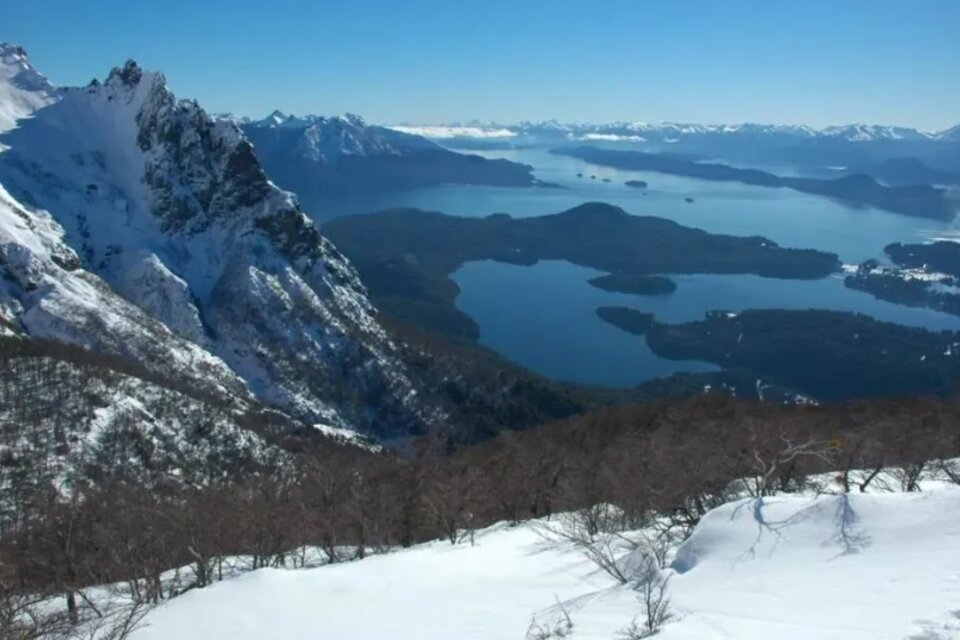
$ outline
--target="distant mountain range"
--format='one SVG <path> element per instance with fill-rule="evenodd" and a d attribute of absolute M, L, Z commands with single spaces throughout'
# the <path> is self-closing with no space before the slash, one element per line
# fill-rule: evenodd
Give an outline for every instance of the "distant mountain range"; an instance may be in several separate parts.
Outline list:
<path fill-rule="evenodd" d="M 713 125 L 678 123 L 613 122 L 604 124 L 566 123 L 543 121 L 509 124 L 471 122 L 436 125 L 395 125 L 394 129 L 431 138 L 452 148 L 485 149 L 528 147 L 555 147 L 563 144 L 637 147 L 643 150 L 690 155 L 692 159 L 708 159 L 755 165 L 791 165 L 811 171 L 832 172 L 847 170 L 863 172 L 866 168 L 894 159 L 913 159 L 937 171 L 952 173 L 960 172 L 960 126 L 937 132 L 926 132 L 904 127 L 856 124 L 827 127 L 820 129 L 799 125 L 767 125 L 763 124 Z"/>
<path fill-rule="evenodd" d="M 377 192 L 445 184 L 467 184 L 501 186 L 530 186 L 538 184 L 529 166 L 501 159 L 489 159 L 476 155 L 453 152 L 424 137 L 366 123 L 361 117 L 351 114 L 330 117 L 313 115 L 298 117 L 275 111 L 264 119 L 255 120 L 224 115 L 218 117 L 235 122 L 252 143 L 258 159 L 272 179 L 283 188 L 296 192 L 305 210 L 312 211 L 316 201 L 340 194 Z"/>
<path fill-rule="evenodd" d="M 927 132 L 907 127 L 859 124 L 837 125 L 818 129 L 803 125 L 780 125 L 749 123 L 737 124 L 655 123 L 617 121 L 609 123 L 564 123 L 554 120 L 526 121 L 514 124 L 486 123 L 478 121 L 460 122 L 436 125 L 417 125 L 409 124 L 391 125 L 392 129 L 435 139 L 464 138 L 508 138 L 522 136 L 564 137 L 577 141 L 608 138 L 612 140 L 619 138 L 629 141 L 652 141 L 678 142 L 683 138 L 698 136 L 744 136 L 842 139 L 853 142 L 867 142 L 883 140 L 933 140 L 960 141 L 960 125 L 938 132 Z"/>

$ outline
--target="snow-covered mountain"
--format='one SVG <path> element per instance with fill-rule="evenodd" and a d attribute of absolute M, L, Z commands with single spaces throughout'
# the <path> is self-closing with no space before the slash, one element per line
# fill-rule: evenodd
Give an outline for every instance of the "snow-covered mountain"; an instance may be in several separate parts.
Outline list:
<path fill-rule="evenodd" d="M 708 124 L 671 122 L 651 123 L 640 121 L 615 121 L 607 123 L 562 123 L 556 120 L 524 121 L 516 124 L 486 123 L 480 122 L 418 125 L 414 124 L 392 125 L 394 129 L 422 135 L 429 138 L 438 139 L 462 137 L 491 137 L 491 132 L 499 132 L 499 137 L 552 134 L 579 140 L 590 134 L 647 134 L 653 139 L 667 139 L 682 136 L 727 135 L 788 136 L 802 138 L 838 138 L 853 142 L 863 142 L 884 140 L 943 139 L 956 131 L 957 127 L 940 132 L 928 132 L 906 127 L 858 124 L 838 125 L 818 129 L 803 125 L 780 125 L 756 123 L 726 124 Z"/>
<path fill-rule="evenodd" d="M 254 147 L 255 153 L 272 180 L 282 187 L 294 191 L 308 211 L 324 211 L 324 201 L 337 194 L 360 192 L 365 193 L 420 187 L 447 183 L 480 184 L 496 186 L 529 186 L 535 184 L 531 167 L 501 159 L 490 159 L 451 151 L 422 136 L 368 124 L 361 117 L 351 114 L 340 116 L 293 116 L 276 111 L 261 120 L 226 118 L 238 123 Z"/>
<path fill-rule="evenodd" d="M 264 119 L 245 122 L 240 125 L 254 142 L 258 153 L 269 154 L 278 152 L 277 146 L 293 143 L 293 152 L 298 156 L 312 161 L 328 163 L 336 161 L 340 156 L 358 156 L 365 157 L 383 155 L 403 156 L 424 150 L 442 150 L 440 146 L 425 138 L 367 124 L 361 117 L 354 114 L 327 117 L 311 115 L 299 117 L 275 111 Z"/>
<path fill-rule="evenodd" d="M 29 63 L 26 53 L 21 47 L 0 43 L 0 132 L 9 129 L 20 119 L 54 100 L 56 91 L 44 76 L 38 73 Z"/>
<path fill-rule="evenodd" d="M 940 132 L 936 135 L 937 139 L 946 141 L 955 142 L 960 142 L 960 125 L 958 125 L 953 127 L 946 130 Z"/>
<path fill-rule="evenodd" d="M 574 144 L 627 145 L 650 151 L 685 154 L 695 157 L 733 161 L 741 164 L 766 166 L 789 165 L 802 169 L 818 171 L 828 167 L 867 167 L 896 158 L 913 157 L 939 170 L 960 171 L 960 137 L 957 127 L 939 132 L 927 132 L 905 127 L 857 124 L 828 127 L 821 129 L 800 125 L 738 124 L 655 123 L 625 121 L 606 123 L 561 123 L 551 120 L 540 122 L 524 122 L 508 125 L 500 123 L 457 123 L 445 125 L 397 125 L 396 129 L 422 135 L 457 148 L 495 149 L 517 147 L 556 147 Z"/>
<path fill-rule="evenodd" d="M 301 419 L 391 436 L 422 429 L 429 420 L 415 401 L 417 395 L 353 268 L 304 215 L 294 197 L 269 182 L 243 132 L 233 122 L 212 119 L 193 101 L 177 100 L 160 74 L 147 72 L 131 61 L 88 87 L 54 89 L 30 64 L 21 48 L 0 44 L 0 102 L 4 119 L 0 137 L 0 316 L 35 337 L 50 338 L 125 357 L 163 374 L 192 379 L 212 392 L 250 396 L 279 407 Z"/>

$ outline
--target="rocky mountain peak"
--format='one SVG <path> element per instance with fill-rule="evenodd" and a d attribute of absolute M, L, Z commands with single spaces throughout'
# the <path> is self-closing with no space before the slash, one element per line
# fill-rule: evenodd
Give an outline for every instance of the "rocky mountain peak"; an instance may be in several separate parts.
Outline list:
<path fill-rule="evenodd" d="M 132 87 L 139 83 L 143 75 L 143 71 L 136 61 L 129 58 L 122 67 L 116 67 L 111 70 L 106 81 L 106 85 L 116 84 L 118 83 L 128 87 Z"/>
<path fill-rule="evenodd" d="M 28 57 L 24 47 L 5 42 L 0 42 L 0 60 L 2 60 L 4 64 L 26 63 Z"/>
<path fill-rule="evenodd" d="M 14 112 L 16 127 L 0 136 L 0 183 L 30 207 L 18 209 L 28 220 L 11 224 L 51 227 L 50 236 L 61 238 L 83 263 L 75 279 L 97 278 L 99 295 L 112 302 L 87 307 L 83 318 L 71 311 L 85 302 L 79 298 L 57 308 L 46 293 L 0 287 L 1 314 L 22 324 L 31 335 L 60 337 L 189 376 L 206 377 L 205 369 L 226 367 L 260 399 L 306 421 L 350 428 L 376 435 L 400 435 L 425 428 L 426 412 L 414 403 L 417 392 L 381 326 L 354 269 L 301 211 L 295 197 L 270 183 L 245 136 L 233 121 L 213 120 L 195 101 L 176 99 L 161 76 L 130 61 L 111 71 L 103 85 L 58 91 L 54 101 Z M 6 252 L 19 255 L 22 234 L 12 227 Z M 0 108 L 10 80 L 0 76 Z M 49 290 L 62 302 L 67 285 Z M 49 250 L 37 244 L 31 253 L 42 258 Z M 66 275 L 49 266 L 51 278 L 66 279 Z"/>

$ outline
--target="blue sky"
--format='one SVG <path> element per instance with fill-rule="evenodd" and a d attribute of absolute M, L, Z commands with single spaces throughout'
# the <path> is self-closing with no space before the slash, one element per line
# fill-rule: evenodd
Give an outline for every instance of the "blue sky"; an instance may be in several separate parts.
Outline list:
<path fill-rule="evenodd" d="M 487 0 L 483 2 L 396 0 L 303 1 L 285 0 L 19 0 L 3 8 L 0 39 L 25 45 L 35 65 L 57 84 L 85 84 L 131 56 L 147 68 L 162 70 L 179 96 L 196 98 L 209 110 L 261 116 L 276 108 L 297 114 L 357 112 L 375 123 L 430 122 L 476 119 L 510 122 L 526 119 L 613 120 L 804 123 L 816 126 L 853 122 L 898 124 L 936 130 L 960 123 L 960 0 L 606 0 Z"/>

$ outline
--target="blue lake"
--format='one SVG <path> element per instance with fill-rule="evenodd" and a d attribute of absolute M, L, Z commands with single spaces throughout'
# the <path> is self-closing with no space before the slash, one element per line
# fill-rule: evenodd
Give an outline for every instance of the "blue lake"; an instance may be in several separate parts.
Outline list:
<path fill-rule="evenodd" d="M 953 224 L 915 218 L 868 208 L 856 208 L 829 199 L 785 189 L 775 189 L 731 183 L 712 182 L 648 172 L 626 171 L 590 165 L 577 159 L 554 155 L 545 150 L 489 151 L 482 155 L 505 158 L 533 166 L 535 176 L 544 181 L 562 185 L 565 189 L 491 187 L 456 185 L 440 186 L 393 193 L 334 198 L 320 204 L 321 210 L 312 212 L 318 220 L 396 207 L 411 207 L 471 217 L 502 213 L 523 217 L 556 213 L 589 201 L 603 201 L 619 206 L 631 214 L 659 216 L 715 233 L 765 236 L 783 246 L 819 249 L 837 253 L 845 262 L 858 262 L 870 257 L 880 257 L 884 246 L 892 242 L 913 242 L 956 234 L 958 230 Z M 645 180 L 650 185 L 645 190 L 625 186 L 624 182 L 632 179 Z M 684 200 L 688 197 L 695 199 L 691 204 Z"/>
<path fill-rule="evenodd" d="M 886 321 L 936 330 L 960 328 L 960 317 L 881 302 L 867 294 L 845 288 L 840 275 L 817 281 L 777 280 L 754 276 L 700 275 L 673 275 L 679 290 L 667 296 L 649 297 L 606 292 L 588 285 L 587 280 L 601 273 L 563 262 L 542 262 L 530 268 L 491 262 L 466 264 L 453 276 L 462 290 L 456 305 L 475 319 L 480 328 L 481 342 L 534 371 L 553 378 L 607 386 L 629 386 L 673 372 L 714 370 L 708 363 L 664 360 L 651 353 L 642 338 L 630 335 L 596 318 L 595 308 L 606 305 L 627 306 L 655 314 L 661 321 L 678 322 L 701 319 L 706 311 L 717 309 L 738 311 L 749 308 L 832 309 L 864 313 Z M 882 247 L 892 242 L 915 242 L 958 235 L 955 224 L 914 218 L 868 208 L 856 208 L 832 200 L 788 190 L 704 181 L 647 172 L 626 171 L 590 165 L 576 159 L 553 155 L 542 149 L 483 153 L 532 165 L 538 178 L 567 188 L 502 188 L 449 185 L 395 193 L 333 199 L 313 214 L 320 219 L 397 207 L 411 207 L 473 217 L 505 212 L 517 218 L 556 213 L 588 201 L 606 201 L 637 215 L 655 215 L 715 233 L 765 236 L 784 246 L 818 249 L 837 253 L 846 264 L 883 256 Z M 635 178 L 649 182 L 646 189 L 627 187 L 624 182 Z"/>
<path fill-rule="evenodd" d="M 659 320 L 673 323 L 701 319 L 707 311 L 719 309 L 733 312 L 766 308 L 803 309 L 815 308 L 859 312 L 887 321 L 934 330 L 960 329 L 960 317 L 880 301 L 867 294 L 845 288 L 841 276 L 812 281 L 771 279 L 750 275 L 671 275 L 679 288 L 672 294 L 661 296 L 641 296 L 608 292 L 589 285 L 587 281 L 601 272 L 564 262 L 544 261 L 530 267 L 483 261 L 465 264 L 453 277 L 462 290 L 455 304 L 476 321 L 480 328 L 480 341 L 533 371 L 558 379 L 612 387 L 632 386 L 669 373 L 708 371 L 717 369 L 706 362 L 665 360 L 651 353 L 643 338 L 629 334 L 600 320 L 594 312 L 598 306 L 625 306 L 654 314 Z"/>

